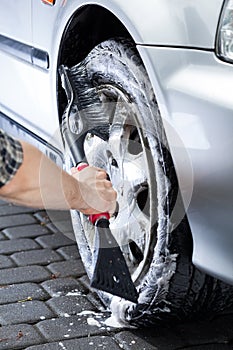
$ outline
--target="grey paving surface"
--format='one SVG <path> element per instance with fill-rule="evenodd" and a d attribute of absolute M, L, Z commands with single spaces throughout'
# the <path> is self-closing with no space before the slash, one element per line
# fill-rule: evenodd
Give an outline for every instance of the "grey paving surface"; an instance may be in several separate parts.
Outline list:
<path fill-rule="evenodd" d="M 79 255 L 73 235 L 68 212 L 55 212 L 35 211 L 31 209 L 13 206 L 0 201 L 0 349 L 12 350 L 16 349 L 31 350 L 87 350 L 91 349 L 132 350 L 176 350 L 180 349 L 193 350 L 222 350 L 233 349 L 233 308 L 207 321 L 200 320 L 172 326 L 168 328 L 155 327 L 148 329 L 118 329 L 106 326 L 104 320 L 111 315 L 104 310 L 99 299 L 89 288 L 88 280 Z"/>

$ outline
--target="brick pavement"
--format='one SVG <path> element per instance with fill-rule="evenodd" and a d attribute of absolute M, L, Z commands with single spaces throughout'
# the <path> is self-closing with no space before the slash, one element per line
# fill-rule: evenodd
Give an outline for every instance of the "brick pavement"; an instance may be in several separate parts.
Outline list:
<path fill-rule="evenodd" d="M 98 349 L 125 350 L 176 350 L 180 349 L 193 350 L 222 350 L 233 349 L 233 309 L 227 311 L 208 321 L 201 320 L 172 326 L 168 328 L 155 327 L 151 329 L 118 329 L 107 326 L 104 322 L 110 315 L 103 307 L 95 293 L 90 290 L 87 278 L 74 239 L 68 212 L 49 212 L 49 218 L 45 211 L 37 211 L 7 204 L 0 201 L 0 350 L 7 350 L 21 349 L 28 350 L 80 350 Z"/>

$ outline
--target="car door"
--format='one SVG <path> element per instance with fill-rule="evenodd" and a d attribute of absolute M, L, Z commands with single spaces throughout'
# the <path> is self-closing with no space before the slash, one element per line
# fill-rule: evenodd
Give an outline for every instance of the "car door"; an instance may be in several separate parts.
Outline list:
<path fill-rule="evenodd" d="M 1 81 L 0 88 L 0 111 L 10 116 L 17 116 L 18 122 L 25 115 L 25 111 L 27 108 L 27 100 L 31 87 L 28 82 L 28 78 L 30 63 L 30 49 L 32 45 L 31 8 L 31 0 L 1 0 L 0 3 L 0 77 Z"/>
<path fill-rule="evenodd" d="M 10 38 L 30 44 L 32 40 L 31 25 L 31 0 L 0 0 L 0 34 Z"/>

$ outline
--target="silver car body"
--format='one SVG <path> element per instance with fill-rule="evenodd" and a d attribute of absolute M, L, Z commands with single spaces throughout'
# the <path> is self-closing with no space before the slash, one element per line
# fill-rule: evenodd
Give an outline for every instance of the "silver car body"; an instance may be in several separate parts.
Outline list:
<path fill-rule="evenodd" d="M 224 0 L 149 0 L 144 3 L 140 1 L 108 0 L 83 1 L 79 0 L 57 0 L 54 7 L 47 5 L 40 0 L 0 0 L 0 75 L 1 79 L 0 92 L 0 111 L 58 149 L 62 146 L 58 135 L 59 125 L 56 88 L 57 84 L 57 64 L 61 42 L 65 29 L 74 13 L 87 5 L 99 5 L 115 15 L 129 32 L 136 44 L 152 83 L 164 123 L 185 204 L 194 242 L 193 263 L 207 272 L 228 282 L 233 283 L 233 256 L 232 252 L 233 240 L 233 159 L 231 152 L 233 145 L 232 133 L 233 129 L 233 66 L 218 59 L 215 53 L 216 32 Z M 10 49 L 4 43 L 4 37 L 16 40 Z M 28 51 L 21 54 L 17 43 L 27 44 Z M 46 67 L 46 57 L 49 57 L 49 67 Z M 36 50 L 43 54 L 41 59 Z"/>

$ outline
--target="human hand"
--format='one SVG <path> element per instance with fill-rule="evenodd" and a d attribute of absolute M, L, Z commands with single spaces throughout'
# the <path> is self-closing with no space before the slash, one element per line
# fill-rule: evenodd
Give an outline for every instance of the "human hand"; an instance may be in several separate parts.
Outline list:
<path fill-rule="evenodd" d="M 71 168 L 71 175 L 78 181 L 80 194 L 77 204 L 77 210 L 78 210 L 87 215 L 100 213 L 103 212 L 109 212 L 110 214 L 114 213 L 116 206 L 116 192 L 113 188 L 111 182 L 107 180 L 107 176 L 106 172 L 102 169 L 90 166 L 86 166 L 88 167 L 82 169 L 82 171 L 78 171 L 75 167 Z"/>

